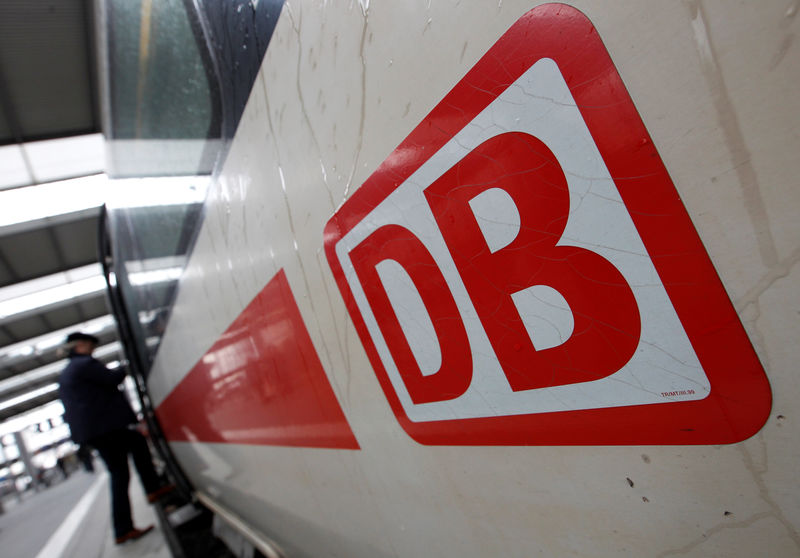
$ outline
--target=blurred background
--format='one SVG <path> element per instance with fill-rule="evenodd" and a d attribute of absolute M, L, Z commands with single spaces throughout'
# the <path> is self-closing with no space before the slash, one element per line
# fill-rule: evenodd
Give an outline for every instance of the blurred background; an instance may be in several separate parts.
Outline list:
<path fill-rule="evenodd" d="M 77 468 L 76 448 L 70 441 L 57 391 L 57 378 L 66 361 L 59 350 L 67 333 L 79 330 L 98 336 L 102 342 L 95 356 L 111 367 L 121 366 L 120 346 L 105 295 L 105 283 L 98 257 L 99 216 L 107 183 L 101 123 L 93 2 L 84 0 L 4 0 L 0 5 L 0 443 L 0 493 L 12 503 L 17 493 L 51 483 L 59 476 L 58 464 Z"/>

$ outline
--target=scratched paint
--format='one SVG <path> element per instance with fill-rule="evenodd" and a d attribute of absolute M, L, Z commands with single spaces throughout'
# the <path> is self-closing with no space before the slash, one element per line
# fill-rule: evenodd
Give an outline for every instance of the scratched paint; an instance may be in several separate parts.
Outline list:
<path fill-rule="evenodd" d="M 732 308 L 699 245 L 644 129 L 626 109 L 630 104 L 587 20 L 565 7 L 541 8 L 519 21 L 420 124 L 329 223 L 326 241 L 330 262 L 385 392 L 406 431 L 419 442 L 436 444 L 707 443 L 739 441 L 762 426 L 771 401 L 766 380 L 740 326 L 730 330 Z M 572 333 L 550 347 L 536 348 L 540 324 L 555 325 L 565 312 L 572 321 Z M 532 296 L 535 287 L 550 287 L 563 304 L 559 310 Z M 586 60 L 577 64 L 560 42 L 571 32 Z M 415 341 L 418 325 L 433 320 L 433 344 Z M 483 202 L 491 227 L 481 224 L 473 203 L 489 193 L 493 201 Z M 584 426 L 604 423 L 612 433 L 593 437 Z M 522 29 L 536 36 L 528 46 L 514 42 Z M 713 342 L 703 331 L 726 328 Z M 742 401 L 738 408 L 716 412 L 733 400 Z M 617 429 L 625 422 L 642 423 L 642 428 Z M 546 30 L 561 27 L 552 45 Z M 570 84 L 566 82 L 559 65 L 569 68 Z M 748 383 L 744 392 L 729 388 Z M 729 344 L 742 345 L 735 356 Z M 470 209 L 455 207 L 466 200 Z M 470 234 L 470 222 L 480 225 Z"/>
<path fill-rule="evenodd" d="M 230 153 L 209 196 L 205 222 L 181 285 L 176 305 L 149 383 L 154 400 L 160 402 L 280 269 L 284 269 L 320 363 L 362 450 L 357 452 L 177 442 L 171 445 L 199 490 L 224 503 L 293 556 L 486 556 L 490 555 L 701 556 L 796 555 L 800 550 L 797 473 L 800 418 L 793 411 L 800 392 L 794 373 L 797 359 L 800 239 L 798 170 L 800 99 L 795 93 L 800 77 L 796 36 L 798 18 L 787 14 L 791 2 L 741 3 L 702 1 L 704 32 L 713 48 L 716 75 L 724 82 L 727 100 L 720 97 L 697 46 L 697 22 L 691 3 L 649 2 L 613 3 L 576 2 L 600 35 L 761 360 L 774 392 L 773 411 L 760 433 L 743 442 L 722 446 L 462 447 L 421 445 L 408 436 L 394 415 L 342 299 L 322 247 L 325 224 L 508 28 L 533 6 L 528 1 L 495 2 L 370 3 L 366 16 L 359 3 L 289 3 L 281 16 Z M 726 127 L 733 114 L 762 200 L 757 220 L 745 195 Z M 762 258 L 764 221 L 774 244 L 775 260 Z"/>
<path fill-rule="evenodd" d="M 569 219 L 558 244 L 585 248 L 609 261 L 626 276 L 635 294 L 640 315 L 659 316 L 658 325 L 645 322 L 641 337 L 641 347 L 630 361 L 613 374 L 586 386 L 561 386 L 546 390 L 511 392 L 486 337 L 479 334 L 478 316 L 470 311 L 469 296 L 462 286 L 455 295 L 464 319 L 471 321 L 474 368 L 485 375 L 483 390 L 477 380 L 462 398 L 433 406 L 414 407 L 404 392 L 398 373 L 392 371 L 392 383 L 399 388 L 404 408 L 412 420 L 438 420 L 454 417 L 476 417 L 500 414 L 500 408 L 514 414 L 571 410 L 624 404 L 663 403 L 662 392 L 676 391 L 679 387 L 693 392 L 685 399 L 701 399 L 710 392 L 710 385 L 680 325 L 663 287 L 657 289 L 658 274 L 647 257 L 647 252 L 581 117 L 559 70 L 551 60 L 542 60 L 531 68 L 372 212 L 335 247 L 342 262 L 349 261 L 349 252 L 372 231 L 388 222 L 401 224 L 422 238 L 437 235 L 433 213 L 421 211 L 426 205 L 422 191 L 450 167 L 488 138 L 509 130 L 526 131 L 553 149 L 569 180 Z M 460 281 L 442 240 L 428 245 L 434 258 L 444 270 L 448 284 L 458 285 Z M 348 280 L 363 311 L 369 308 L 354 274 L 349 274 Z M 374 338 L 382 338 L 373 319 L 368 326 Z M 381 357 L 387 367 L 392 360 L 384 347 Z M 677 335 L 670 339 L 665 333 L 671 327 Z M 499 214 L 495 222 L 505 219 L 505 214 Z"/>

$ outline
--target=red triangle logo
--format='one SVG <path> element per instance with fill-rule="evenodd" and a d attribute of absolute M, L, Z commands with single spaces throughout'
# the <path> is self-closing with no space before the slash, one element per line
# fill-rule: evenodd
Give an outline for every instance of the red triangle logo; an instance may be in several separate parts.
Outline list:
<path fill-rule="evenodd" d="M 155 410 L 167 440 L 347 449 L 360 448 L 337 400 L 303 321 L 285 274 L 282 269 L 250 303 L 217 341 Z"/>

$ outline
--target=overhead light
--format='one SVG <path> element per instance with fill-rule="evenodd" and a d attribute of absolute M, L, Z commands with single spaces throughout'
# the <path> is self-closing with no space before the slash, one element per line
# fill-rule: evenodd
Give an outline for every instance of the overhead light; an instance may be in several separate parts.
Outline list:
<path fill-rule="evenodd" d="M 0 147 L 0 168 L 3 168 L 2 179 L 0 182 L 0 188 L 9 188 L 21 186 L 32 183 L 33 181 L 27 168 L 22 148 L 18 145 L 9 145 Z"/>
<path fill-rule="evenodd" d="M 57 382 L 55 382 L 10 399 L 0 402 L 0 411 L 4 410 L 34 399 L 41 396 L 57 391 L 59 386 Z"/>
<path fill-rule="evenodd" d="M 41 381 L 58 375 L 66 366 L 68 362 L 67 359 L 62 359 L 20 374 L 18 374 L 4 380 L 0 381 L 0 396 L 6 393 L 18 390 L 26 385 Z M 95 349 L 93 353 L 94 358 L 103 361 L 108 358 L 118 357 L 122 350 L 122 345 L 118 340 L 101 346 Z M 115 360 L 116 363 L 115 367 L 119 366 L 119 360 Z"/>
<path fill-rule="evenodd" d="M 67 359 L 63 359 L 43 366 L 36 369 L 13 376 L 0 382 L 0 396 L 6 393 L 17 391 L 26 385 L 45 380 L 51 377 L 55 377 L 67 366 Z"/>
<path fill-rule="evenodd" d="M 33 346 L 29 345 L 25 345 L 18 348 L 13 349 L 7 352 L 8 357 L 12 358 L 21 357 L 26 357 L 34 354 L 35 350 Z"/>
<path fill-rule="evenodd" d="M 40 278 L 0 288 L 0 324 L 29 315 L 65 305 L 71 302 L 97 295 L 105 290 L 106 282 L 100 264 L 91 264 L 82 267 Z M 174 257 L 155 258 L 138 262 L 130 262 L 128 278 L 131 285 L 138 287 L 177 280 L 181 275 L 185 257 Z"/>
<path fill-rule="evenodd" d="M 72 177 L 103 173 L 105 168 L 105 145 L 103 135 L 99 133 L 91 134 L 31 142 L 21 144 L 28 156 L 37 183 L 42 183 Z"/>
<path fill-rule="evenodd" d="M 102 275 L 83 279 L 36 293 L 17 298 L 0 303 L 0 319 L 16 314 L 21 314 L 30 310 L 39 309 L 61 302 L 83 297 L 92 294 L 102 292 L 105 287 L 105 282 Z"/>
<path fill-rule="evenodd" d="M 109 314 L 83 323 L 80 326 L 73 326 L 64 330 L 69 329 L 74 330 L 78 327 L 82 332 L 92 334 L 98 334 L 114 327 L 116 323 L 114 317 Z"/>
<path fill-rule="evenodd" d="M 186 257 L 183 255 L 176 256 L 168 256 L 143 260 L 126 262 L 127 277 L 129 284 L 135 287 L 140 287 L 145 285 L 162 283 L 179 280 L 186 262 Z"/>
<path fill-rule="evenodd" d="M 210 180 L 209 176 L 169 176 L 167 177 L 150 177 L 115 179 L 111 183 L 107 199 L 109 208 L 114 209 L 196 204 L 204 201 Z"/>
<path fill-rule="evenodd" d="M 38 223 L 63 215 L 79 213 L 102 206 L 107 195 L 108 179 L 103 173 L 89 176 L 52 182 L 19 188 L 0 192 L 0 229 L 29 222 Z"/>
<path fill-rule="evenodd" d="M 19 360 L 23 360 L 27 357 L 34 355 L 40 355 L 53 349 L 63 344 L 66 337 L 69 333 L 78 331 L 94 335 L 101 335 L 115 328 L 115 320 L 110 314 L 81 323 L 77 324 L 30 339 L 0 348 L 0 366 L 8 366 Z"/>
<path fill-rule="evenodd" d="M 99 264 L 92 264 L 84 267 L 13 285 L 0 289 L 0 324 L 12 318 L 16 319 L 21 318 L 32 313 L 58 307 L 73 301 L 100 293 L 105 289 L 105 282 Z"/>
<path fill-rule="evenodd" d="M 173 267 L 173 268 L 136 272 L 129 274 L 129 281 L 132 286 L 140 286 L 148 284 L 154 284 L 178 280 L 182 273 L 182 268 L 178 267 Z"/>
<path fill-rule="evenodd" d="M 63 415 L 64 411 L 63 405 L 59 399 L 48 403 L 43 406 L 23 414 L 19 415 L 0 423 L 0 438 L 4 437 L 12 433 L 22 431 L 29 425 L 39 423 L 43 421 Z"/>
<path fill-rule="evenodd" d="M 0 176 L 0 189 L 12 188 L 75 177 L 102 173 L 105 165 L 105 155 L 104 140 L 102 134 L 98 133 L 9 145 L 0 147 L 0 167 L 4 171 Z"/>
<path fill-rule="evenodd" d="M 0 191 L 0 234 L 11 234 L 39 227 L 44 223 L 57 223 L 78 218 L 96 211 L 108 201 L 110 207 L 117 209 L 197 204 L 204 202 L 210 179 L 206 176 L 179 176 L 132 178 L 110 180 L 106 174 L 93 175 Z M 0 164 L 4 158 L 0 156 Z"/>
<path fill-rule="evenodd" d="M 101 360 L 106 357 L 110 355 L 116 355 L 122 351 L 122 345 L 118 340 L 99 347 L 94 351 L 93 355 L 96 359 Z"/>

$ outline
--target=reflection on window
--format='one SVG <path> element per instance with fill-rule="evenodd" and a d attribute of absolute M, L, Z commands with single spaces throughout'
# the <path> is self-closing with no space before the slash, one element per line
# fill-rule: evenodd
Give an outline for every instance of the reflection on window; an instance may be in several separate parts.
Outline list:
<path fill-rule="evenodd" d="M 105 0 L 107 26 L 106 51 L 109 118 L 106 128 L 109 144 L 111 168 L 108 173 L 114 176 L 129 176 L 209 173 L 213 164 L 214 154 L 207 152 L 209 139 L 219 138 L 220 132 L 218 103 L 211 66 L 204 59 L 207 55 L 195 16 L 187 10 L 184 0 Z"/>
<path fill-rule="evenodd" d="M 133 336 L 143 364 L 149 369 L 166 326 L 178 283 L 201 215 L 202 205 L 209 182 L 209 177 L 163 177 L 157 178 L 115 180 L 111 182 L 112 200 L 107 204 L 110 228 L 114 231 L 113 244 L 115 282 L 122 293 Z"/>

